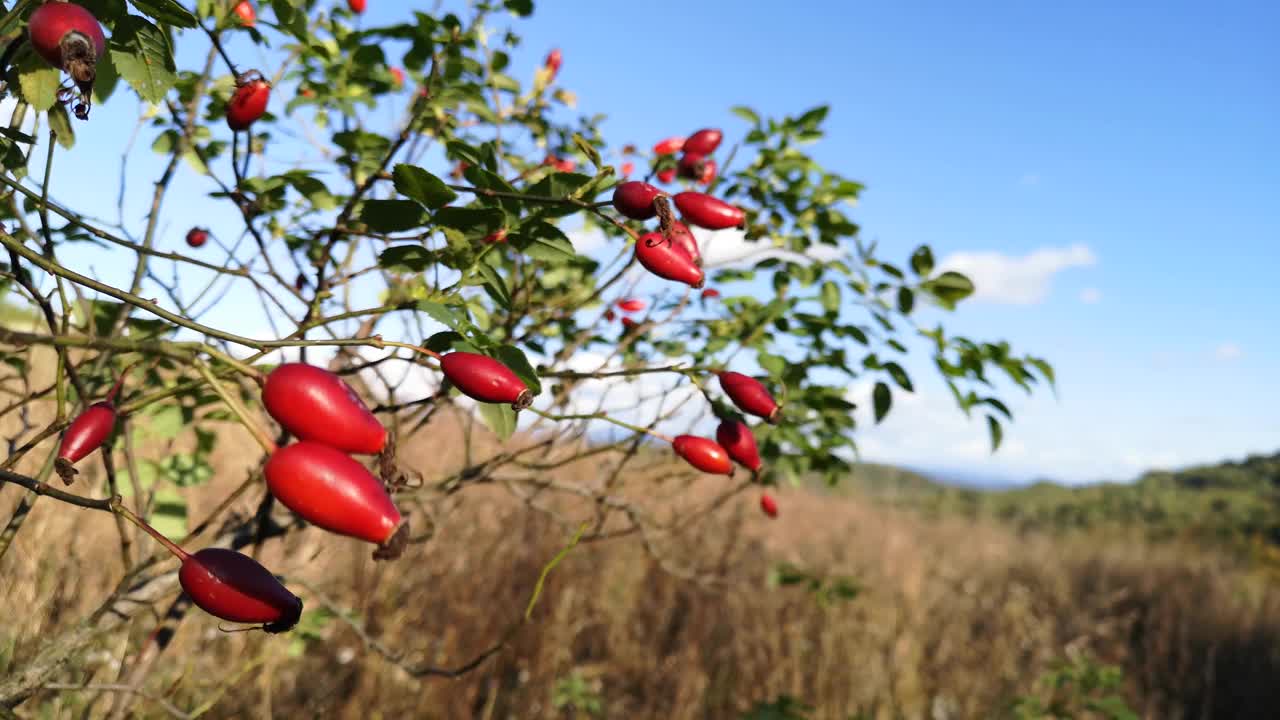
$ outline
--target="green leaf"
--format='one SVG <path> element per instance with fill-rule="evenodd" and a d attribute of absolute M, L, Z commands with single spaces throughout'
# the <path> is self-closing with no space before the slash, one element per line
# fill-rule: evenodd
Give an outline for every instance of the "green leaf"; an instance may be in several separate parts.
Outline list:
<path fill-rule="evenodd" d="M 1003 434 L 1000 422 L 992 415 L 986 415 L 992 447 L 992 453 L 997 451 L 1001 443 Z"/>
<path fill-rule="evenodd" d="M 445 207 L 436 211 L 432 217 L 432 222 L 439 226 L 460 231 L 468 235 L 482 236 L 501 228 L 505 222 L 505 214 L 498 208 L 475 208 Z"/>
<path fill-rule="evenodd" d="M 476 273 L 483 279 L 484 285 L 495 302 L 505 309 L 510 309 L 511 299 L 509 290 L 503 278 L 492 266 L 482 260 L 475 267 Z"/>
<path fill-rule="evenodd" d="M 906 315 L 911 313 L 914 306 L 914 293 L 909 287 L 898 287 L 897 296 L 897 305 L 898 309 L 902 314 Z"/>
<path fill-rule="evenodd" d="M 781 377 L 785 370 L 786 366 L 786 361 L 783 357 L 765 352 L 758 353 L 757 361 L 764 370 L 774 377 Z"/>
<path fill-rule="evenodd" d="M 464 330 L 466 323 L 464 319 L 460 317 L 452 310 L 446 306 L 439 303 L 428 301 L 423 301 L 418 303 L 418 309 L 426 314 L 433 319 L 456 331 L 461 332 Z"/>
<path fill-rule="evenodd" d="M 198 24 L 195 17 L 175 0 L 128 0 L 131 4 L 144 14 L 154 18 L 160 22 L 182 28 L 195 28 Z"/>
<path fill-rule="evenodd" d="M 416 202 L 409 200 L 395 199 L 391 200 L 365 200 L 359 214 L 359 220 L 368 226 L 373 232 L 386 233 L 405 231 L 422 226 L 426 220 L 424 211 Z"/>
<path fill-rule="evenodd" d="M 750 108 L 745 106 L 734 106 L 729 109 L 736 115 L 753 124 L 758 126 L 760 123 L 760 118 L 757 113 Z"/>
<path fill-rule="evenodd" d="M 516 429 L 517 414 L 509 404 L 477 403 L 481 419 L 487 427 L 496 434 L 501 442 L 509 439 Z"/>
<path fill-rule="evenodd" d="M 910 264 L 913 271 L 919 276 L 924 277 L 931 273 L 934 267 L 934 257 L 931 248 L 927 245 L 920 245 L 913 253 L 910 259 Z"/>
<path fill-rule="evenodd" d="M 50 130 L 54 132 L 57 142 L 65 149 L 71 149 L 75 143 L 75 136 L 74 129 L 64 106 L 56 103 L 49 111 L 48 118 Z"/>
<path fill-rule="evenodd" d="M 61 82 L 61 74 L 59 70 L 51 67 L 32 52 L 20 64 L 18 77 L 23 99 L 37 111 L 47 111 L 57 103 L 57 91 Z"/>
<path fill-rule="evenodd" d="M 971 295 L 974 291 L 974 287 L 969 278 L 957 272 L 948 271 L 924 283 L 920 286 L 949 308 L 953 308 L 957 302 Z"/>
<path fill-rule="evenodd" d="M 379 256 L 378 262 L 379 266 L 394 272 L 422 272 L 435 261 L 434 254 L 428 249 L 419 245 L 395 245 L 384 250 Z"/>
<path fill-rule="evenodd" d="M 538 220 L 523 224 L 519 232 L 511 240 L 523 253 L 536 260 L 551 263 L 562 263 L 577 257 L 576 251 L 567 236 L 557 227 L 544 221 Z"/>
<path fill-rule="evenodd" d="M 892 395 L 890 387 L 886 383 L 882 382 L 877 382 L 873 390 L 873 407 L 876 424 L 880 423 L 890 410 L 892 405 Z"/>
<path fill-rule="evenodd" d="M 143 100 L 153 104 L 161 104 L 166 94 L 176 81 L 176 70 L 167 35 L 152 23 L 139 16 L 127 15 L 116 24 L 110 41 L 109 53 L 120 75 L 138 94 Z"/>
<path fill-rule="evenodd" d="M 888 372 L 896 384 L 903 389 L 909 392 L 914 392 L 910 378 L 904 369 L 897 362 L 888 362 L 883 364 L 884 369 Z"/>
<path fill-rule="evenodd" d="M 512 345 L 500 345 L 495 351 L 498 359 L 518 376 L 535 396 L 540 395 L 542 391 L 540 380 L 534 368 L 522 350 Z"/>
<path fill-rule="evenodd" d="M 838 313 L 840 306 L 841 294 L 838 285 L 832 281 L 825 281 L 822 286 L 821 291 L 821 301 L 824 308 L 828 313 Z"/>
<path fill-rule="evenodd" d="M 451 330 L 436 333 L 431 336 L 423 343 L 423 347 L 436 352 L 443 353 L 453 349 L 455 343 L 465 340 L 460 333 Z"/>
<path fill-rule="evenodd" d="M 394 186 L 399 193 L 420 203 L 431 210 L 436 210 L 448 204 L 459 196 L 445 184 L 443 180 L 419 167 L 406 164 L 397 164 L 393 172 Z"/>
<path fill-rule="evenodd" d="M 593 165 L 597 168 L 601 166 L 601 157 L 598 150 L 580 134 L 575 132 L 573 135 L 573 140 L 575 144 L 591 161 Z"/>
<path fill-rule="evenodd" d="M 504 0 L 504 7 L 511 12 L 522 17 L 529 17 L 533 12 L 534 7 L 532 0 Z"/>

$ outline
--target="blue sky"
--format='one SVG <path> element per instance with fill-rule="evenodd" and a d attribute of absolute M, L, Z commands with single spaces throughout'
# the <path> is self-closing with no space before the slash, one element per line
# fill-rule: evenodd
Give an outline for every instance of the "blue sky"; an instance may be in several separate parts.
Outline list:
<path fill-rule="evenodd" d="M 724 127 L 731 140 L 743 125 L 726 108 L 745 103 L 767 114 L 796 113 L 817 104 L 830 104 L 826 140 L 813 148 L 821 162 L 868 185 L 854 217 L 887 257 L 901 260 L 920 242 L 976 280 L 980 295 L 946 321 L 951 330 L 984 339 L 1006 338 L 1018 349 L 1045 356 L 1058 367 L 1061 392 L 1025 400 L 1011 391 L 1016 418 L 1000 454 L 987 453 L 985 428 L 956 411 L 925 357 L 908 365 L 919 385 L 886 422 L 860 436 L 865 457 L 923 467 L 960 468 L 1004 481 L 1046 476 L 1066 481 L 1131 478 L 1147 467 L 1170 467 L 1280 449 L 1280 346 L 1276 279 L 1280 256 L 1280 52 L 1274 40 L 1280 9 L 1275 3 L 1076 3 L 1058 8 L 1035 3 L 830 3 L 652 2 L 645 5 L 543 0 L 532 20 L 514 23 L 525 44 L 513 59 L 525 78 L 551 46 L 565 53 L 559 83 L 577 93 L 581 110 L 607 112 L 606 137 L 644 144 L 709 125 Z M 86 193 L 114 218 L 114 193 L 101 193 L 99 166 L 114 169 L 137 102 L 119 93 L 80 131 L 74 155 L 84 171 L 58 177 L 55 194 Z M 193 213 L 222 208 L 194 199 L 186 210 L 170 209 L 165 232 L 177 241 Z M 388 19 L 406 4 L 373 0 L 367 21 Z M 151 159 L 140 153 L 132 186 L 141 198 Z M 206 188 L 192 178 L 176 188 L 196 199 Z M 110 261 L 85 251 L 84 260 L 98 267 Z M 210 317 L 235 317 L 229 304 Z"/>

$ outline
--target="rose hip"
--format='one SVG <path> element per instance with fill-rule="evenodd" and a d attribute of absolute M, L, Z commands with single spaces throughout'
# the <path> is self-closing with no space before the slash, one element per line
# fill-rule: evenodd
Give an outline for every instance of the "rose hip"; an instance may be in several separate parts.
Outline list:
<path fill-rule="evenodd" d="M 717 230 L 741 226 L 745 220 L 745 214 L 741 209 L 710 196 L 702 193 L 686 191 L 676 194 L 673 199 L 677 207 L 686 219 L 693 224 L 708 229 Z"/>
<path fill-rule="evenodd" d="M 296 625 L 301 615 L 303 603 L 277 580 L 273 574 L 251 557 L 229 549 L 217 548 L 205 548 L 184 558 L 179 574 L 179 581 L 184 591 L 198 607 L 211 615 L 230 622 L 261 624 L 267 633 L 279 633 L 287 631 Z"/>
<path fill-rule="evenodd" d="M 771 424 L 777 424 L 780 412 L 780 407 L 762 383 L 752 377 L 732 371 L 723 371 L 718 374 L 721 387 L 739 409 L 750 414 L 763 418 Z"/>
<path fill-rule="evenodd" d="M 651 232 L 643 235 L 636 241 L 635 256 L 642 266 L 658 277 L 687 284 L 696 289 L 701 287 L 704 281 L 704 273 L 682 247 L 678 246 L 659 232 Z"/>
<path fill-rule="evenodd" d="M 697 131 L 684 142 L 681 149 L 686 153 L 694 153 L 702 155 L 709 155 L 717 149 L 723 138 L 722 130 L 709 128 Z"/>
<path fill-rule="evenodd" d="M 322 368 L 302 363 L 286 363 L 277 367 L 267 376 L 262 393 L 264 405 L 271 416 L 283 427 L 301 440 L 319 442 L 345 452 L 357 454 L 378 454 L 386 445 L 387 431 L 364 403 L 341 377 Z"/>
<path fill-rule="evenodd" d="M 754 473 L 758 473 L 762 466 L 755 438 L 749 426 L 738 420 L 723 420 L 716 430 L 716 441 L 722 446 L 733 460 Z"/>
<path fill-rule="evenodd" d="M 265 113 L 270 96 L 271 86 L 263 79 L 257 77 L 245 81 L 238 85 L 228 103 L 226 111 L 226 119 L 229 127 L 234 131 L 242 131 L 247 129 Z"/>
<path fill-rule="evenodd" d="M 775 499 L 769 493 L 762 493 L 760 500 L 760 506 L 762 511 L 771 518 L 776 518 L 778 515 L 778 506 Z"/>
<path fill-rule="evenodd" d="M 665 194 L 656 187 L 647 183 L 639 181 L 630 181 L 619 184 L 615 189 L 612 199 L 613 207 L 622 215 L 637 220 L 646 220 L 654 217 L 657 213 L 655 202 L 658 197 Z"/>
<path fill-rule="evenodd" d="M 733 465 L 725 449 L 715 442 L 705 438 L 689 435 L 680 435 L 673 440 L 673 448 L 675 452 L 695 468 L 705 473 L 716 474 L 733 475 Z"/>
<path fill-rule="evenodd" d="M 440 360 L 441 368 L 448 380 L 464 394 L 481 402 L 510 404 L 516 411 L 528 407 L 533 399 L 532 393 L 513 371 L 496 359 L 476 353 L 454 351 L 442 356 Z"/>

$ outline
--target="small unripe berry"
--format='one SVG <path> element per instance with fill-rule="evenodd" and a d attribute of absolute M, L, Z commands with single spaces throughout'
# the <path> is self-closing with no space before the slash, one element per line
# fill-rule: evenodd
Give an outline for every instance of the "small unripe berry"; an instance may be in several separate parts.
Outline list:
<path fill-rule="evenodd" d="M 553 77 L 557 73 L 562 64 L 562 53 L 560 49 L 556 48 L 549 52 L 544 61 L 544 65 Z"/>

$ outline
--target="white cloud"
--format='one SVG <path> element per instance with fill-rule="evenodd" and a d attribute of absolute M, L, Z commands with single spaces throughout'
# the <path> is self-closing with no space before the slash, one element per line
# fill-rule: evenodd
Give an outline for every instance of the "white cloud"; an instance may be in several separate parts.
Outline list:
<path fill-rule="evenodd" d="M 1100 302 L 1102 298 L 1102 292 L 1097 288 L 1089 287 L 1083 289 L 1080 294 L 1080 301 L 1086 304 L 1096 304 Z"/>
<path fill-rule="evenodd" d="M 1000 304 L 1031 305 L 1040 303 L 1047 297 L 1055 275 L 1070 268 L 1094 266 L 1098 260 L 1088 245 L 1076 244 L 1068 247 L 1042 248 L 1024 256 L 1012 256 L 997 252 L 957 252 L 945 257 L 939 265 L 941 269 L 958 271 L 966 275 L 975 283 L 974 298 Z"/>
<path fill-rule="evenodd" d="M 1243 356 L 1243 349 L 1236 343 L 1229 342 L 1219 345 L 1214 352 L 1215 358 L 1220 361 L 1230 361 L 1238 359 Z"/>

